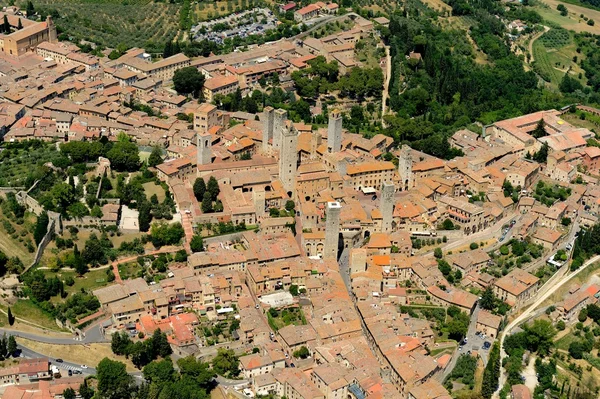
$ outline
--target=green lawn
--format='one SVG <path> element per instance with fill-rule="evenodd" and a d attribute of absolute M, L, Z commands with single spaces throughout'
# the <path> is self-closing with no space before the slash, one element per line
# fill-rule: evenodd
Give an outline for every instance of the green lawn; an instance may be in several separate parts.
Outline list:
<path fill-rule="evenodd" d="M 576 337 L 572 334 L 566 334 L 566 335 L 556 341 L 555 344 L 556 348 L 560 350 L 568 351 L 569 346 L 572 342 L 577 340 L 578 338 Z"/>
<path fill-rule="evenodd" d="M 76 272 L 72 271 L 65 271 L 61 270 L 57 272 L 53 272 L 49 270 L 45 270 L 43 271 L 46 276 L 51 277 L 57 276 L 64 281 L 67 277 L 72 277 L 76 283 L 72 286 L 65 285 L 65 291 L 69 294 L 76 292 L 80 292 L 82 288 L 87 291 L 92 291 L 98 288 L 110 284 L 107 280 L 106 268 L 99 270 L 91 270 L 82 277 L 78 277 Z M 57 296 L 53 299 L 60 300 Z"/>
<path fill-rule="evenodd" d="M 45 312 L 29 300 L 20 300 L 10 307 L 14 316 L 27 320 L 44 327 L 45 328 L 55 330 L 61 330 L 56 323 L 54 317 Z"/>
<path fill-rule="evenodd" d="M 131 263 L 121 264 L 118 266 L 119 272 L 120 275 L 123 280 L 126 280 L 131 278 L 135 278 L 138 276 L 138 272 L 142 269 L 137 262 L 129 262 Z"/>
<path fill-rule="evenodd" d="M 306 320 L 303 313 L 301 308 L 291 308 L 287 309 L 278 310 L 276 316 L 271 315 L 271 313 L 267 311 L 268 321 L 270 326 L 276 331 L 286 326 L 291 325 L 306 325 Z"/>
<path fill-rule="evenodd" d="M 156 194 L 159 202 L 163 201 L 165 197 L 165 192 L 161 185 L 158 185 L 153 182 L 147 182 L 142 185 L 144 189 L 144 191 L 148 199 L 149 199 L 153 196 L 152 195 Z"/>

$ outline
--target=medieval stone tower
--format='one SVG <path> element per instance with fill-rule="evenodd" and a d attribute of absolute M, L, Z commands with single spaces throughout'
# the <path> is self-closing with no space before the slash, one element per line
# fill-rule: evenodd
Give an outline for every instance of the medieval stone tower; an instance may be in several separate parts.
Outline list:
<path fill-rule="evenodd" d="M 395 198 L 395 187 L 393 183 L 389 182 L 384 182 L 382 187 L 380 208 L 382 215 L 382 232 L 387 233 L 391 232 L 392 228 L 392 223 L 393 213 Z"/>
<path fill-rule="evenodd" d="M 327 142 L 328 144 L 328 150 L 330 153 L 339 152 L 341 149 L 342 135 L 342 118 L 340 113 L 337 110 L 330 113 L 329 117 Z"/>
<path fill-rule="evenodd" d="M 286 122 L 287 118 L 287 111 L 282 109 L 278 109 L 274 111 L 273 137 L 272 141 L 274 150 L 280 150 L 281 146 L 282 137 Z"/>
<path fill-rule="evenodd" d="M 210 164 L 212 160 L 211 157 L 211 142 L 212 136 L 209 134 L 202 134 L 198 133 L 197 136 L 197 165 L 203 165 Z"/>
<path fill-rule="evenodd" d="M 340 226 L 340 222 L 341 204 L 338 202 L 328 202 L 326 210 L 326 219 L 325 238 L 323 254 L 323 259 L 332 259 L 337 260 Z"/>
<path fill-rule="evenodd" d="M 407 191 L 413 187 L 412 159 L 411 150 L 409 146 L 403 145 L 400 153 L 398 169 L 401 184 L 400 191 Z"/>
<path fill-rule="evenodd" d="M 259 221 L 265 217 L 265 190 L 255 189 L 252 193 L 253 200 L 256 216 L 256 217 Z"/>
<path fill-rule="evenodd" d="M 269 151 L 269 145 L 270 147 L 269 141 L 273 139 L 274 121 L 274 110 L 271 106 L 266 106 L 263 111 L 263 136 L 262 149 L 265 154 Z"/>
<path fill-rule="evenodd" d="M 279 177 L 286 192 L 294 194 L 295 189 L 295 177 L 297 169 L 297 149 L 298 133 L 291 121 L 285 121 L 281 130 L 281 138 L 279 156 Z"/>

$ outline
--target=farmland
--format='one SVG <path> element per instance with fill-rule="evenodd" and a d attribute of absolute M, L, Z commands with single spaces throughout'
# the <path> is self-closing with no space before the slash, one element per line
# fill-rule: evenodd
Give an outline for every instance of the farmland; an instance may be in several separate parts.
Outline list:
<path fill-rule="evenodd" d="M 575 31 L 576 32 L 588 32 L 594 34 L 600 34 L 600 24 L 597 23 L 592 26 L 588 25 L 585 20 L 581 17 L 583 15 L 594 20 L 596 22 L 600 22 L 600 11 L 594 10 L 581 6 L 566 3 L 556 0 L 542 0 L 541 2 L 537 2 L 534 8 L 545 20 L 551 23 L 557 24 L 566 29 Z M 565 5 L 568 11 L 568 16 L 561 16 L 559 11 L 555 8 L 560 4 Z"/>
<path fill-rule="evenodd" d="M 579 61 L 583 54 L 577 53 L 572 33 L 564 29 L 558 29 L 554 28 L 546 32 L 537 40 L 533 43 L 533 55 L 535 60 L 533 63 L 534 70 L 544 80 L 556 88 L 561 81 L 565 73 L 569 72 L 571 77 L 580 79 L 585 84 L 583 71 L 575 60 Z"/>
<path fill-rule="evenodd" d="M 143 46 L 162 50 L 163 43 L 177 35 L 179 28 L 179 12 L 182 4 L 174 4 L 149 0 L 128 0 L 124 1 L 110 0 L 38 0 L 35 4 L 37 10 L 56 10 L 59 16 L 55 22 L 59 28 L 78 39 L 85 39 L 109 47 L 116 47 L 121 43 L 128 47 Z"/>

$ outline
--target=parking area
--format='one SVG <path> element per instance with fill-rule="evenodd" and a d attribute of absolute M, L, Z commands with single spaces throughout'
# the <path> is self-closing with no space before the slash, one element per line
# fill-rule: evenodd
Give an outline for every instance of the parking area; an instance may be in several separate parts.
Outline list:
<path fill-rule="evenodd" d="M 208 21 L 202 22 L 192 27 L 191 32 L 194 40 L 209 40 L 222 45 L 225 39 L 237 36 L 244 37 L 263 34 L 265 31 L 276 28 L 278 20 L 274 15 L 272 11 L 266 8 L 253 8 L 255 9 L 234 13 L 224 17 Z"/>
<path fill-rule="evenodd" d="M 463 341 L 459 347 L 459 353 L 469 353 L 477 352 L 482 359 L 484 364 L 487 364 L 488 359 L 490 350 L 493 343 L 493 339 L 485 335 L 481 335 L 475 331 L 470 331 L 466 338 L 466 343 Z"/>

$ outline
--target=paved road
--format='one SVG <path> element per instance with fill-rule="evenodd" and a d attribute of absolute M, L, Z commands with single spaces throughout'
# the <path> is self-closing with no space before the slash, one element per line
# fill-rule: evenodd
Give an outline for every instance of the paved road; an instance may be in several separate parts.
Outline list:
<path fill-rule="evenodd" d="M 476 322 L 480 309 L 478 303 L 475 309 L 472 313 L 468 331 L 466 336 L 467 340 L 466 344 L 458 347 L 453 354 L 450 362 L 440 377 L 439 381 L 442 382 L 451 372 L 455 366 L 457 361 L 461 354 L 468 354 L 476 350 L 482 359 L 485 365 L 488 359 L 489 350 L 483 350 L 483 344 L 486 340 L 491 342 L 494 340 L 489 338 L 483 339 L 476 335 Z"/>
<path fill-rule="evenodd" d="M 538 292 L 537 298 L 534 303 L 530 306 L 519 316 L 507 325 L 501 337 L 500 342 L 501 353 L 500 354 L 501 364 L 506 355 L 503 346 L 505 337 L 516 327 L 528 319 L 533 312 L 558 289 L 583 270 L 600 260 L 600 255 L 597 255 L 587 261 L 578 269 L 572 272 L 568 272 L 569 265 L 565 264 L 551 279 L 546 282 Z M 499 386 L 501 389 L 506 380 L 506 376 L 504 368 L 501 368 L 501 372 L 499 382 Z M 498 397 L 498 392 L 496 392 L 495 397 Z"/>
<path fill-rule="evenodd" d="M 81 368 L 81 365 L 68 362 L 64 361 L 62 363 L 56 362 L 56 359 L 50 358 L 49 360 L 52 364 L 65 371 L 64 376 L 68 376 L 68 370 L 78 370 L 82 371 L 83 375 L 92 375 L 96 374 L 96 368 L 89 367 L 86 369 Z M 41 354 L 21 345 L 17 345 L 21 352 L 21 357 L 26 358 L 33 358 L 48 357 L 48 356 Z"/>
<path fill-rule="evenodd" d="M 219 375 L 214 379 L 219 383 L 219 384 L 225 387 L 242 387 L 249 384 L 250 380 L 243 379 L 239 380 L 237 380 L 227 379 Z"/>

